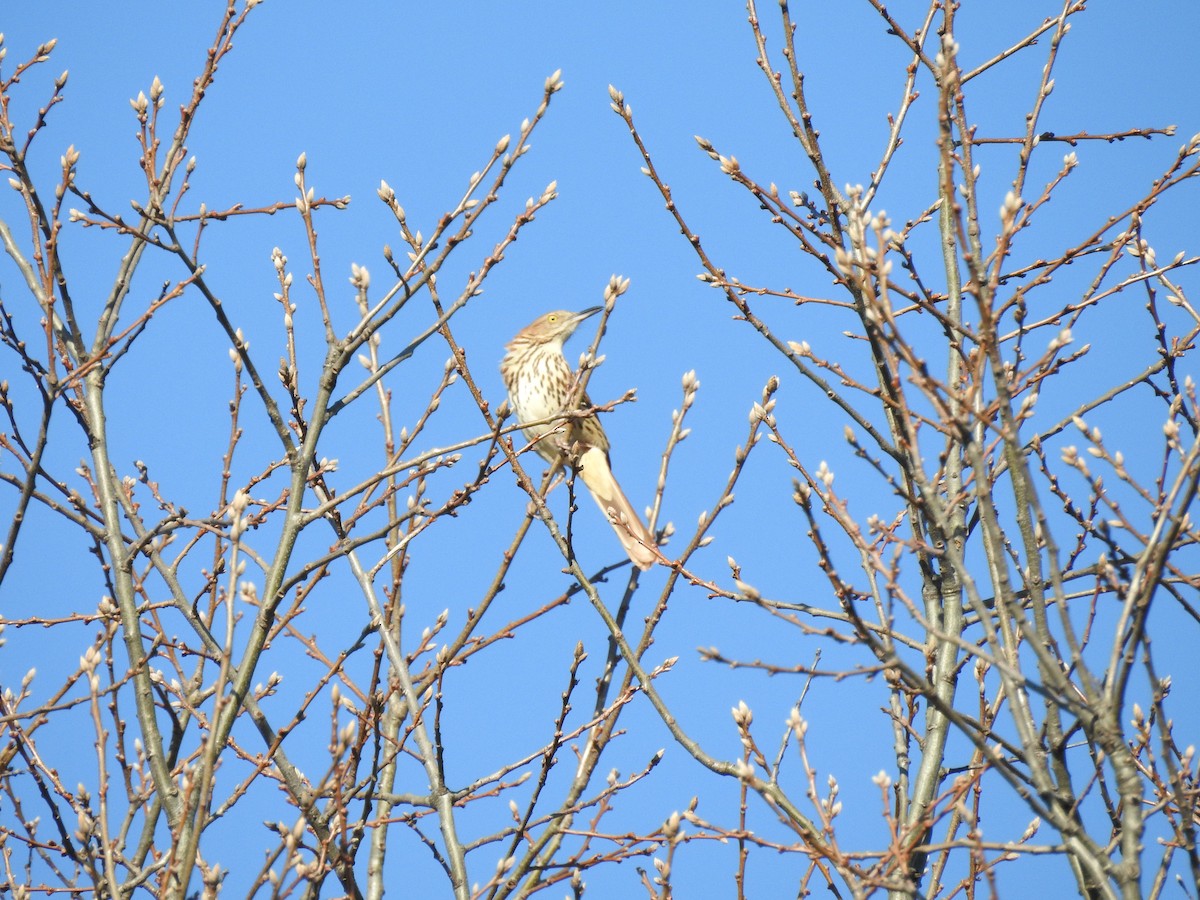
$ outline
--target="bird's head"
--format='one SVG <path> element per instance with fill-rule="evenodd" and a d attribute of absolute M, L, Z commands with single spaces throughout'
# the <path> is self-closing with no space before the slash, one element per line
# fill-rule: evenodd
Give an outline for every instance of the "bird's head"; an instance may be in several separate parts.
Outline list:
<path fill-rule="evenodd" d="M 549 312 L 541 315 L 517 334 L 514 341 L 545 344 L 556 343 L 560 345 L 567 340 L 584 320 L 602 311 L 603 307 L 597 306 L 578 312 L 573 312 L 561 310 Z"/>

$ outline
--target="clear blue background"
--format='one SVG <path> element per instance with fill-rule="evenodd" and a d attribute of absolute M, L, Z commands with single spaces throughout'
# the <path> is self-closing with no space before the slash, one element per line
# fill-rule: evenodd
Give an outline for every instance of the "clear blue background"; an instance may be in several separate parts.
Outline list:
<path fill-rule="evenodd" d="M 636 386 L 639 400 L 607 418 L 617 474 L 637 507 L 650 502 L 682 372 L 695 369 L 702 385 L 689 439 L 675 458 L 664 513 L 686 535 L 723 486 L 752 403 L 771 374 L 783 376 L 778 417 L 807 465 L 828 458 L 857 515 L 890 514 L 895 501 L 845 458 L 843 419 L 737 322 L 720 296 L 694 279 L 700 267 L 647 178 L 622 122 L 609 110 L 608 84 L 621 88 L 682 212 L 719 264 L 746 282 L 830 297 L 831 284 L 694 145 L 699 133 L 761 181 L 805 191 L 813 178 L 757 68 L 745 10 L 739 3 L 328 3 L 270 0 L 254 11 L 204 103 L 187 149 L 199 159 L 190 202 L 214 208 L 292 199 L 295 158 L 304 150 L 317 195 L 353 197 L 348 211 L 318 215 L 323 265 L 342 329 L 353 321 L 350 262 L 369 266 L 377 296 L 387 282 L 380 246 L 402 247 L 391 216 L 374 195 L 382 177 L 393 186 L 413 228 L 429 232 L 502 137 L 535 111 L 545 77 L 561 67 L 565 83 L 496 210 L 440 277 L 445 295 L 454 296 L 528 198 L 556 179 L 560 196 L 522 236 L 454 327 L 485 390 L 498 402 L 504 393 L 495 367 L 505 339 L 543 310 L 596 305 L 612 272 L 633 280 L 611 321 L 591 396 L 608 399 Z M 32 166 L 50 185 L 68 143 L 82 152 L 78 181 L 106 208 L 123 212 L 144 190 L 128 100 L 162 78 L 170 112 L 187 97 L 223 3 L 41 3 L 10 4 L 0 16 L 11 66 L 51 36 L 59 39 L 52 62 L 23 83 L 13 115 L 27 123 L 60 69 L 71 70 L 66 99 L 36 143 Z M 1200 7 L 1188 0 L 1096 5 L 1072 21 L 1042 125 L 1061 133 L 1178 124 L 1176 137 L 1076 147 L 1082 166 L 1038 223 L 1047 254 L 1139 195 L 1200 124 L 1194 77 Z M 231 384 L 225 341 L 196 295 L 168 307 L 113 379 L 115 460 L 127 470 L 141 458 L 170 495 L 199 512 L 213 508 Z M 678 594 L 647 660 L 682 657 L 661 687 L 693 734 L 726 759 L 740 752 L 727 710 L 744 697 L 755 710 L 768 754 L 802 685 L 697 663 L 695 647 L 715 645 L 730 656 L 789 665 L 811 662 L 817 642 L 749 610 L 713 601 L 697 589 Z M 500 649 L 473 660 L 446 717 L 452 783 L 539 746 L 576 640 L 591 653 L 581 690 L 589 689 L 606 650 L 602 623 L 579 599 Z M 826 154 L 838 183 L 865 183 L 878 160 L 908 55 L 865 3 L 795 4 L 802 63 Z M 727 554 L 766 596 L 830 603 L 790 494 L 790 470 L 774 448 L 761 448 L 711 547 L 696 558 L 706 576 L 728 584 Z M 281 246 L 297 275 L 304 381 L 311 391 L 323 349 L 314 308 L 299 283 L 310 267 L 297 215 L 212 227 L 204 245 L 209 277 L 269 374 L 283 346 L 270 250 Z M 448 608 L 453 628 L 489 581 L 525 503 L 507 477 L 418 549 L 406 590 L 411 635 Z M 872 774 L 889 767 L 890 726 L 878 709 L 884 693 L 821 683 L 806 702 L 813 765 L 843 782 L 847 847 L 884 844 Z M 668 745 L 665 764 L 616 811 L 629 828 L 649 829 L 700 792 L 702 815 L 733 824 L 735 786 L 712 784 L 670 740 L 648 708 L 637 709 L 611 763 L 628 772 Z M 3 596 L 6 617 L 94 608 L 101 590 L 82 544 L 53 521 L 38 513 Z M 984 134 L 1019 135 L 1045 59 L 1045 41 L 969 87 L 968 112 Z M 912 131 L 875 206 L 903 223 L 934 198 L 933 89 L 923 76 Z M 964 3 L 957 36 L 965 66 L 986 60 L 1059 9 L 1055 3 Z M 810 342 L 860 372 L 841 315 L 764 300 L 756 306 L 785 338 Z M 548 537 L 537 530 L 502 599 L 510 616 L 531 609 L 569 586 Z M 109 288 L 120 241 L 76 229 L 64 250 L 78 303 L 94 310 Z M 338 420 L 319 454 L 342 461 L 345 487 L 370 472 L 383 455 L 370 408 Z M 682 895 L 733 894 L 734 850 L 702 842 L 684 847 L 675 872 Z M 1149 334 L 1133 300 L 1125 310 L 1089 320 L 1101 367 L 1081 376 L 1114 383 L 1131 326 Z M 446 348 L 432 341 L 393 379 L 398 419 L 412 421 L 440 374 Z M 335 650 L 353 641 L 368 617 L 350 591 L 323 597 L 307 620 Z M 1162 260 L 1194 243 L 1195 190 L 1162 204 L 1152 234 Z M 36 661 L 48 687 L 56 668 L 42 633 L 10 629 L 2 667 L 6 684 Z M 586 569 L 620 559 L 616 542 L 588 504 L 575 520 Z M 442 889 L 423 849 L 397 843 L 388 864 L 412 894 Z M 1015 170 L 1015 149 L 981 150 L 987 228 Z M 792 895 L 804 863 L 764 859 L 750 866 L 752 895 Z M 449 442 L 482 428 L 465 392 L 455 390 L 427 443 Z M 267 835 L 218 845 L 235 890 L 257 869 Z M 145 305 L 179 267 L 150 258 L 134 285 L 133 309 Z M 1069 893 L 1064 863 L 1031 858 L 1001 877 L 1001 885 L 1049 874 Z M 632 896 L 637 876 L 631 866 L 587 877 L 600 896 Z M 425 306 L 409 310 L 383 340 L 385 356 L 432 319 Z M 68 472 L 85 452 L 64 416 L 51 457 Z M 1131 456 L 1140 429 L 1160 424 L 1159 414 L 1111 423 Z M 1053 144 L 1036 158 L 1031 186 L 1049 178 L 1069 148 Z M 246 423 L 262 454 L 239 457 L 243 477 L 276 450 L 259 424 Z M 237 820 L 250 830 L 279 808 L 266 792 Z M 21 282 L 6 258 L 0 276 L 6 302 L 15 306 Z M 995 840 L 1024 830 L 1023 812 L 985 829 Z M 312 771 L 320 771 L 325 724 L 312 724 Z M 870 661 L 826 645 L 825 667 Z M 69 668 L 94 631 L 83 628 L 62 661 Z M 311 683 L 305 660 L 294 659 L 296 692 Z M 759 10 L 779 51 L 774 3 Z M 889 7 L 912 28 L 919 4 Z M 90 748 L 81 747 L 79 780 L 88 780 Z M 771 832 L 771 815 L 760 807 L 756 827 Z M 0 212 L 12 222 L 18 210 L 8 195 Z M 792 763 L 795 796 L 804 793 L 799 767 Z M 625 579 L 605 588 L 615 606 Z M 653 592 L 664 576 L 654 572 L 642 579 Z M 247 397 L 247 421 L 258 416 L 257 400 Z M 500 809 L 478 831 L 498 828 Z M 491 873 L 477 862 L 473 881 Z"/>

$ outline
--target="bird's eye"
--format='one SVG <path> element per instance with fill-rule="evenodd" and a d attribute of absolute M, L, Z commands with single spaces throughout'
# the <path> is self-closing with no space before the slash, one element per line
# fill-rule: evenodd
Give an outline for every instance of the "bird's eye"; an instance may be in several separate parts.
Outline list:
<path fill-rule="evenodd" d="M 557 315 L 553 314 L 547 315 L 547 321 L 551 323 L 557 321 Z"/>

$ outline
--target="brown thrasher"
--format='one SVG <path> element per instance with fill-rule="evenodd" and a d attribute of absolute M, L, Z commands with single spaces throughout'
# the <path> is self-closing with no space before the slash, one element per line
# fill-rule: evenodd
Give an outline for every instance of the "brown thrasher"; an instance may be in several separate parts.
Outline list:
<path fill-rule="evenodd" d="M 562 422 L 544 421 L 535 427 L 523 429 L 523 434 L 542 458 L 555 465 L 566 462 L 572 465 L 609 521 L 634 565 L 643 570 L 651 568 L 657 559 L 655 538 L 643 524 L 613 475 L 609 459 L 609 441 L 595 414 Z M 603 307 L 593 307 L 578 313 L 557 311 L 544 314 L 519 332 L 507 345 L 500 369 L 519 424 L 550 419 L 564 412 L 575 378 L 563 354 L 563 344 L 584 320 L 601 311 Z M 593 405 L 585 393 L 578 399 L 578 408 L 589 408 Z"/>

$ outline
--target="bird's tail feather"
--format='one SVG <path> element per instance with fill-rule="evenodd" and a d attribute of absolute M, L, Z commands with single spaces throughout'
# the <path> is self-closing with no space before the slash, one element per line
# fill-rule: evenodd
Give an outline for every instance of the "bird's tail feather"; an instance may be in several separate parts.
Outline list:
<path fill-rule="evenodd" d="M 579 461 L 579 475 L 612 526 L 633 564 L 644 571 L 650 569 L 658 559 L 654 537 L 642 522 L 641 518 L 624 494 L 612 473 L 606 453 L 598 448 L 591 447 L 582 454 Z"/>

